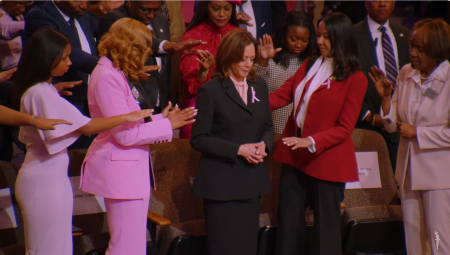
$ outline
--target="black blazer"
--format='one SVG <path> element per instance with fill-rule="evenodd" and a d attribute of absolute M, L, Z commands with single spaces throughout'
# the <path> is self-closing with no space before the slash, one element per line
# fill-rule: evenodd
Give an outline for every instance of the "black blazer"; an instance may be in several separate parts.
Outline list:
<path fill-rule="evenodd" d="M 84 114 L 89 116 L 89 111 L 87 101 L 87 88 L 88 76 L 93 70 L 97 64 L 99 58 L 97 55 L 97 48 L 92 29 L 88 19 L 84 15 L 77 19 L 80 24 L 89 44 L 90 48 L 92 54 L 87 53 L 82 50 L 78 35 L 72 34 L 73 33 L 68 23 L 54 5 L 52 1 L 35 7 L 26 15 L 25 30 L 23 38 L 24 44 L 34 32 L 40 28 L 45 27 L 51 27 L 56 29 L 67 35 L 70 39 L 71 51 L 70 57 L 72 64 L 67 72 L 63 76 L 54 78 L 53 83 L 82 80 L 83 83 L 71 89 L 66 89 L 73 93 L 73 95 L 65 98 L 74 105 Z"/>
<path fill-rule="evenodd" d="M 196 106 L 198 114 L 192 128 L 192 135 L 190 141 L 191 146 L 202 154 L 192 191 L 193 195 L 208 199 L 219 200 L 237 200 L 254 198 L 262 194 L 271 193 L 271 187 L 268 170 L 265 163 L 254 165 L 249 163 L 243 158 L 237 155 L 240 145 L 250 143 L 265 142 L 267 148 L 266 152 L 269 153 L 272 147 L 274 134 L 268 96 L 267 83 L 258 75 L 256 82 L 248 82 L 249 87 L 248 94 L 248 105 L 244 104 L 231 79 L 221 80 L 217 77 L 202 85 L 197 93 Z M 252 86 L 259 101 L 252 103 Z"/>
<path fill-rule="evenodd" d="M 371 67 L 378 64 L 375 46 L 369 27 L 367 18 L 362 21 L 354 25 L 355 32 L 357 37 L 359 54 L 360 55 L 361 71 L 366 75 L 368 82 L 368 86 L 363 103 L 356 127 L 381 132 L 380 129 L 372 126 L 367 122 L 361 120 L 367 112 L 368 110 L 375 114 L 380 114 L 381 99 L 372 81 L 368 75 Z M 399 70 L 405 65 L 409 63 L 409 42 L 410 32 L 406 27 L 389 22 L 389 25 L 392 30 L 396 40 L 399 63 Z M 399 137 L 398 133 L 388 134 L 390 133 L 383 132 L 382 134 L 385 138 L 397 143 L 399 142 Z"/>
<path fill-rule="evenodd" d="M 155 57 L 156 56 L 160 57 L 162 62 L 161 72 L 155 71 L 149 72 L 150 76 L 147 80 L 141 80 L 140 82 L 146 93 L 151 108 L 155 108 L 158 96 L 157 92 L 159 88 L 159 92 L 160 106 L 162 110 L 168 103 L 168 93 L 170 90 L 170 65 L 171 53 L 163 54 L 159 55 L 159 46 L 162 41 L 165 40 L 169 41 L 170 35 L 169 23 L 166 17 L 158 13 L 152 21 L 152 26 L 155 32 L 156 36 L 153 37 L 152 46 L 153 56 L 150 56 L 144 65 L 157 65 Z M 130 17 L 126 4 L 124 4 L 118 8 L 113 10 L 106 14 L 100 19 L 99 28 L 100 37 L 107 32 L 114 22 L 122 18 Z"/>

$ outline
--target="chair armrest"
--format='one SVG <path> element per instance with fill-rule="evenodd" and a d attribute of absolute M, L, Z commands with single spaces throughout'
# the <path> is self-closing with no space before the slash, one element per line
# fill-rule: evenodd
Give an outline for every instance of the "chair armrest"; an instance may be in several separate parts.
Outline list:
<path fill-rule="evenodd" d="M 171 221 L 150 210 L 149 209 L 147 217 L 151 222 L 155 223 L 160 226 L 166 226 L 171 224 Z"/>
<path fill-rule="evenodd" d="M 78 236 L 82 236 L 83 234 L 81 229 L 75 226 L 72 226 L 72 236 L 74 237 Z"/>

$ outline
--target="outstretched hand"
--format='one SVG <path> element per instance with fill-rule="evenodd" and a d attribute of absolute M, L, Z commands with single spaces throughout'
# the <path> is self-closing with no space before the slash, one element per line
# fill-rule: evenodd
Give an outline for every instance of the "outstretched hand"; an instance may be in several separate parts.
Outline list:
<path fill-rule="evenodd" d="M 33 125 L 37 128 L 45 131 L 46 130 L 54 130 L 57 128 L 54 126 L 61 124 L 73 125 L 73 123 L 66 120 L 60 119 L 45 119 L 37 117 L 36 117 L 33 122 Z"/>
<path fill-rule="evenodd" d="M 253 19 L 246 13 L 244 12 L 240 12 L 236 14 L 236 16 L 238 24 L 244 24 L 248 26 L 253 27 L 253 23 L 252 23 L 249 21 Z"/>
<path fill-rule="evenodd" d="M 295 150 L 299 148 L 307 148 L 313 144 L 311 139 L 309 138 L 288 137 L 287 137 L 285 138 L 283 138 L 283 144 L 287 145 L 287 146 L 291 147 L 292 150 Z"/>
<path fill-rule="evenodd" d="M 383 71 L 378 68 L 377 66 L 373 66 L 371 69 L 371 74 L 369 71 L 369 76 L 374 84 L 376 88 L 378 93 L 382 99 L 388 99 L 390 100 L 393 89 L 393 85 L 392 84 L 386 77 L 386 76 Z"/>
<path fill-rule="evenodd" d="M 198 110 L 193 107 L 189 107 L 182 110 L 179 109 L 177 104 L 172 110 L 168 112 L 167 118 L 170 122 L 172 126 L 172 129 L 177 129 L 189 124 L 195 123 L 195 119 L 191 119 L 197 115 Z"/>
<path fill-rule="evenodd" d="M 270 35 L 265 34 L 259 41 L 260 41 L 259 50 L 261 59 L 266 60 L 273 58 L 276 54 L 282 50 L 282 48 L 280 48 L 274 49 L 274 47 L 272 39 Z"/>
<path fill-rule="evenodd" d="M 199 52 L 200 51 L 192 48 L 199 45 L 202 45 L 207 43 L 201 40 L 192 39 L 188 39 L 188 40 L 183 41 L 175 44 L 173 49 L 176 51 L 181 53 L 182 54 L 198 54 Z"/>
<path fill-rule="evenodd" d="M 74 86 L 81 85 L 82 83 L 81 79 L 80 81 L 76 81 L 62 82 L 55 84 L 54 85 L 58 92 L 61 96 L 71 96 L 73 92 L 67 91 L 64 89 L 73 88 Z"/>

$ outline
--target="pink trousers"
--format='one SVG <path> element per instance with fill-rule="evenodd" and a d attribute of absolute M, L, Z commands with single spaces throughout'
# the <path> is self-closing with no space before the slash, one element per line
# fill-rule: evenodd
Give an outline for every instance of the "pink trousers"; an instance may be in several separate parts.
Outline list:
<path fill-rule="evenodd" d="M 126 254 L 141 255 L 146 255 L 146 238 L 147 216 L 149 202 L 149 198 L 146 198 L 134 200 L 125 200 L 104 198 L 105 202 L 108 222 L 111 238 L 109 242 L 109 246 L 106 252 L 106 255 L 122 255 Z"/>

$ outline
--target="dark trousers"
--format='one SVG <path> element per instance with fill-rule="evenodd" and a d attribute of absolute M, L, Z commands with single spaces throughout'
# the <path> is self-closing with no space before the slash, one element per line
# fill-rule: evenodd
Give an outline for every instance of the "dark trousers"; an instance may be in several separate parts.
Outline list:
<path fill-rule="evenodd" d="M 392 168 L 395 176 L 396 166 L 397 158 L 399 143 L 392 142 L 386 139 L 386 141 L 385 139 L 387 145 L 389 156 L 391 163 Z"/>
<path fill-rule="evenodd" d="M 278 219 L 278 227 L 276 251 L 277 255 L 306 255 L 306 227 L 305 212 L 308 206 L 314 210 L 314 228 L 313 247 L 310 255 L 342 255 L 341 238 L 341 219 L 340 204 L 344 198 L 345 183 L 331 182 L 318 179 L 307 175 L 293 167 L 283 164 L 281 174 L 279 192 Z M 332 165 L 330 169 L 332 172 Z"/>
<path fill-rule="evenodd" d="M 260 198 L 232 201 L 221 201 L 205 199 L 203 201 L 205 215 L 206 235 L 208 255 L 257 255 L 257 244 L 259 225 L 260 202 Z"/>

